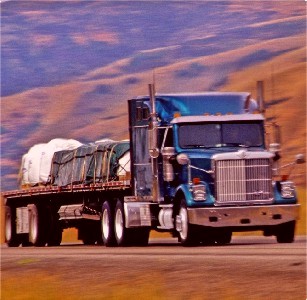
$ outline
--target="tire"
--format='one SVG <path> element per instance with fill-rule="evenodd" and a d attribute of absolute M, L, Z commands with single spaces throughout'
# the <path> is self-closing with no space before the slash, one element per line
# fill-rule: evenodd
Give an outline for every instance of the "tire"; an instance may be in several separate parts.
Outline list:
<path fill-rule="evenodd" d="M 110 204 L 109 201 L 105 201 L 102 206 L 101 225 L 101 234 L 103 243 L 108 247 L 117 245 L 116 244 L 114 232 L 114 214 Z"/>
<path fill-rule="evenodd" d="M 211 228 L 206 227 L 202 227 L 198 230 L 200 230 L 200 241 L 203 246 L 211 246 L 215 245 L 216 241 L 218 238 L 216 234 L 215 234 L 213 229 Z"/>
<path fill-rule="evenodd" d="M 224 230 L 222 229 L 218 231 L 217 232 L 215 236 L 215 242 L 219 245 L 223 245 L 230 244 L 232 236 L 232 232 L 228 230 Z"/>
<path fill-rule="evenodd" d="M 48 231 L 47 246 L 58 246 L 61 244 L 62 238 L 62 229 L 59 221 L 59 217 L 57 213 L 52 213 L 52 211 L 53 210 L 49 209 L 49 223 L 48 225 L 49 229 Z"/>
<path fill-rule="evenodd" d="M 91 237 L 88 236 L 83 239 L 82 240 L 84 245 L 95 245 L 96 241 L 97 240 L 95 240 Z"/>
<path fill-rule="evenodd" d="M 143 228 L 129 229 L 129 237 L 130 235 L 129 245 L 133 246 L 144 247 L 148 245 L 149 240 L 150 228 L 147 228 L 145 227 Z"/>
<path fill-rule="evenodd" d="M 16 214 L 15 210 L 8 206 L 6 206 L 5 209 L 5 241 L 9 247 L 17 247 L 19 246 L 21 242 L 16 232 Z"/>
<path fill-rule="evenodd" d="M 292 221 L 287 223 L 282 224 L 277 227 L 276 238 L 278 243 L 292 243 L 294 240 L 295 235 L 295 231 L 296 221 Z"/>
<path fill-rule="evenodd" d="M 122 201 L 118 200 L 115 207 L 114 216 L 114 229 L 115 239 L 118 246 L 128 246 L 129 244 L 129 232 L 127 228 L 125 228 L 125 222 L 124 207 Z"/>
<path fill-rule="evenodd" d="M 96 221 L 94 221 L 84 220 L 83 224 L 79 227 L 78 231 L 78 239 L 80 239 L 82 240 L 84 245 L 95 245 L 99 238 L 96 223 Z M 98 229 L 100 226 L 99 221 L 98 223 Z"/>
<path fill-rule="evenodd" d="M 46 218 L 46 214 L 45 214 L 43 209 L 39 209 L 37 205 L 33 204 L 28 206 L 30 211 L 29 214 L 29 242 L 33 244 L 34 246 L 39 247 L 45 246 L 45 245 L 47 241 Z"/>
<path fill-rule="evenodd" d="M 188 217 L 188 213 L 186 205 L 184 200 L 181 200 L 180 208 L 176 217 L 176 221 L 177 223 L 177 219 L 181 224 L 181 228 L 177 229 L 179 236 L 179 242 L 184 246 L 194 246 L 200 243 L 200 236 L 196 226 L 192 224 L 189 223 Z"/>

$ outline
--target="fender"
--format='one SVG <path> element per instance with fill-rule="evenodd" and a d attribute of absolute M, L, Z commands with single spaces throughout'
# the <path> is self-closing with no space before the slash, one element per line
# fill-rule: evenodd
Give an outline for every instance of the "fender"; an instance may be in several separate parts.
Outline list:
<path fill-rule="evenodd" d="M 176 188 L 175 192 L 176 198 L 177 196 L 181 191 L 184 196 L 186 204 L 189 208 L 189 206 L 193 206 L 194 203 L 192 194 L 190 190 L 190 185 L 188 184 L 181 184 Z"/>

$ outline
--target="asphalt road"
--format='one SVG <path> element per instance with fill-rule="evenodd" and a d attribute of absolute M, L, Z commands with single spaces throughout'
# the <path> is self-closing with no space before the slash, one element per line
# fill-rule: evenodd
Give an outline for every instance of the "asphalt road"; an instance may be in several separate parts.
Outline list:
<path fill-rule="evenodd" d="M 59 247 L 27 248 L 9 248 L 3 245 L 1 249 L 2 299 L 40 299 L 48 294 L 50 299 L 271 299 L 307 299 L 306 288 L 306 237 L 297 237 L 295 242 L 291 244 L 277 244 L 273 238 L 257 237 L 234 237 L 232 243 L 226 246 L 181 247 L 174 239 L 151 239 L 148 247 L 109 248 L 102 246 L 86 246 L 79 244 L 63 244 Z M 18 296 L 23 290 L 24 298 Z"/>

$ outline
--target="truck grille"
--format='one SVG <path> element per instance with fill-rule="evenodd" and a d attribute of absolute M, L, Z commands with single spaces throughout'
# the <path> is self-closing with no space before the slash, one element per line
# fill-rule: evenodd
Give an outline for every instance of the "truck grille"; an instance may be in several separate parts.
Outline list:
<path fill-rule="evenodd" d="M 270 160 L 266 158 L 259 159 L 242 159 L 220 160 L 216 160 L 216 204 L 225 205 L 232 203 L 239 203 L 244 204 L 249 203 L 268 202 L 272 201 L 272 178 Z"/>

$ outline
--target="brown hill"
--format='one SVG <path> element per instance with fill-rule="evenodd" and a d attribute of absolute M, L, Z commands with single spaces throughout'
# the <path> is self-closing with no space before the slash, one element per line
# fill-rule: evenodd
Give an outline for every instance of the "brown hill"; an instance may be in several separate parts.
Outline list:
<path fill-rule="evenodd" d="M 129 40 L 129 32 L 136 33 L 135 29 L 143 30 L 138 23 L 134 25 L 134 15 L 125 23 L 122 19 L 119 25 L 113 20 L 112 14 L 106 13 L 104 4 L 94 3 L 94 7 L 104 11 L 104 20 L 112 20 L 116 25 L 109 29 L 125 43 L 110 51 L 110 55 L 137 42 L 139 48 L 131 49 L 123 54 L 120 59 L 111 59 L 109 64 L 98 63 L 92 67 L 93 61 L 77 76 L 69 76 L 61 82 L 44 86 L 31 87 L 1 98 L 1 107 L 2 181 L 5 188 L 13 186 L 16 179 L 22 154 L 35 143 L 46 142 L 55 137 L 74 138 L 84 142 L 94 141 L 105 137 L 120 139 L 128 137 L 127 99 L 137 95 L 147 94 L 147 84 L 152 82 L 154 75 L 158 92 L 171 92 L 217 90 L 251 91 L 255 97 L 256 80 L 265 80 L 265 95 L 268 105 L 267 117 L 271 120 L 274 116 L 283 128 L 283 138 L 284 162 L 290 162 L 294 154 L 306 151 L 306 37 L 301 28 L 306 19 L 301 5 L 295 6 L 285 3 L 278 5 L 270 3 L 254 3 L 251 11 L 246 5 L 236 2 L 211 3 L 210 10 L 199 2 L 196 7 L 201 9 L 196 23 L 187 23 L 198 9 L 184 9 L 180 3 L 174 3 L 170 7 L 180 13 L 171 28 L 167 28 L 167 35 L 157 34 L 164 25 L 156 23 L 156 20 L 148 20 L 151 31 L 156 26 L 160 26 L 155 34 L 155 40 L 150 39 L 150 48 L 143 47 L 144 36 L 139 40 Z M 74 40 L 81 45 L 90 45 L 90 40 L 109 42 L 111 35 L 99 35 L 105 32 L 103 28 L 85 38 L 87 28 L 77 28 L 81 35 L 76 35 L 73 16 L 64 4 L 59 3 L 67 21 L 74 30 L 70 31 L 62 24 L 57 24 L 67 30 L 66 35 L 53 32 L 53 27 L 45 24 L 41 14 L 28 3 L 19 7 L 24 22 L 31 20 L 31 15 L 42 27 L 41 31 L 53 33 L 54 39 L 62 43 L 49 51 L 62 48 L 61 52 L 47 52 L 41 58 L 32 55 L 29 69 L 33 72 L 31 63 L 46 65 L 49 72 L 57 58 L 62 58 L 61 63 L 65 63 L 65 47 L 75 47 Z M 297 181 L 304 184 L 305 170 L 303 165 L 295 171 Z M 9 16 L 4 15 L 4 23 L 15 14 L 16 22 L 20 20 L 18 10 L 12 9 Z M 56 13 L 56 6 L 44 6 L 44 16 Z M 47 49 L 47 46 L 39 33 L 36 40 L 31 31 L 31 37 Z M 90 58 L 94 48 L 82 50 L 82 57 Z M 84 9 L 80 6 L 79 11 L 85 21 L 96 22 L 95 18 L 88 19 L 84 14 Z M 69 61 L 75 63 L 76 69 L 81 68 L 81 61 L 73 61 L 68 52 Z M 54 77 L 45 70 L 43 74 L 36 73 L 36 77 Z M 30 49 L 35 49 L 43 55 L 44 50 L 34 43 Z M 26 67 L 14 69 L 15 73 L 25 72 Z M 5 36 L 3 40 L 4 46 L 10 41 L 9 36 Z M 62 36 L 66 36 L 70 43 L 66 45 Z M 109 11 L 120 14 L 110 6 Z M 12 79 L 9 85 L 18 88 L 18 84 L 12 84 Z M 208 14 L 204 22 L 200 16 Z M 6 49 L 13 49 L 13 43 Z M 130 7 L 125 2 L 121 6 Z M 17 32 L 22 40 L 22 32 Z M 93 10 L 91 4 L 88 13 Z M 9 27 L 12 33 L 15 27 Z M 126 35 L 120 35 L 122 29 Z M 160 11 L 166 10 L 161 6 Z"/>

